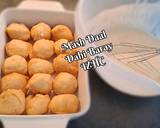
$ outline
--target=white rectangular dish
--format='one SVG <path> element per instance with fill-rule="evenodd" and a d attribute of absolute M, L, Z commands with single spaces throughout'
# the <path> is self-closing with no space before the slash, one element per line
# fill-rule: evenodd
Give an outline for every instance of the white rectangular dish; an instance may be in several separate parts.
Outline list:
<path fill-rule="evenodd" d="M 25 1 L 17 8 L 10 8 L 3 11 L 0 16 L 0 26 L 1 24 L 0 31 L 0 46 L 1 44 L 0 51 L 0 60 L 1 66 L 5 56 L 4 49 L 5 44 L 7 41 L 7 39 L 5 31 L 6 26 L 10 23 L 14 22 L 18 22 L 23 23 L 30 27 L 39 22 L 42 21 L 52 26 L 58 24 L 65 24 L 71 28 L 73 31 L 74 29 L 74 14 L 73 12 L 63 11 L 65 10 L 60 11 L 60 9 L 56 10 L 53 5 L 54 9 L 50 10 L 45 8 L 32 9 L 28 7 L 28 9 L 27 10 L 27 6 L 32 5 L 34 5 L 34 7 L 38 7 L 38 4 L 43 4 L 44 8 L 49 6 L 45 6 L 45 2 L 41 3 L 41 1 L 34 1 L 32 4 L 32 1 Z M 88 72 L 84 71 L 83 70 L 79 68 L 78 83 L 79 87 L 78 92 L 78 96 L 80 100 L 81 108 L 79 112 L 77 113 L 70 114 L 66 114 L 60 115 L 62 114 L 55 115 L 57 114 L 47 115 L 37 115 L 33 116 L 29 115 L 0 115 L 0 119 L 6 128 L 31 128 L 41 126 L 39 127 L 45 128 L 49 128 L 53 127 L 58 128 L 62 128 L 66 127 L 69 120 L 81 116 L 86 113 L 89 108 L 90 104 L 90 95 L 88 81 Z M 59 3 L 53 3 L 51 4 L 56 5 L 57 8 Z M 62 6 L 61 7 L 63 10 Z"/>

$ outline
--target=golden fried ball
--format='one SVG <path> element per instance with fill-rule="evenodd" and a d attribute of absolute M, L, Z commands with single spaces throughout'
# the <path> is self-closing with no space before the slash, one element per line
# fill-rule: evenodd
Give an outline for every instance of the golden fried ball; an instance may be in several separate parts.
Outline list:
<path fill-rule="evenodd" d="M 25 92 L 26 84 L 27 86 L 28 77 L 24 75 L 17 73 L 13 73 L 6 75 L 2 77 L 1 82 L 1 90 L 4 91 L 8 89 L 20 89 Z"/>
<path fill-rule="evenodd" d="M 49 109 L 50 109 L 52 113 L 61 114 L 73 113 L 78 112 L 79 108 L 80 108 L 80 104 L 78 99 L 77 96 L 76 96 L 72 94 L 61 94 L 63 95 L 58 95 L 53 97 L 49 105 Z"/>
<path fill-rule="evenodd" d="M 53 67 L 51 63 L 49 61 L 37 58 L 33 58 L 29 61 L 28 66 L 28 71 L 30 76 L 36 73 L 45 73 L 52 74 L 53 72 Z"/>
<path fill-rule="evenodd" d="M 31 95 L 26 98 L 26 114 L 31 115 L 37 115 L 44 114 L 48 112 L 48 107 L 50 100 L 49 96 L 47 95 L 36 94 L 35 96 L 31 96 Z"/>
<path fill-rule="evenodd" d="M 30 43 L 20 40 L 15 39 L 11 40 L 11 41 L 7 43 L 5 49 L 6 47 L 6 52 L 8 56 L 17 55 L 19 55 L 25 58 L 27 58 L 32 48 L 32 45 Z"/>
<path fill-rule="evenodd" d="M 56 94 L 67 94 L 74 93 L 76 91 L 77 87 L 77 81 L 76 77 L 71 74 L 64 72 L 62 72 L 58 74 L 55 78 L 53 82 L 53 87 Z"/>
<path fill-rule="evenodd" d="M 34 41 L 41 39 L 50 39 L 51 37 L 51 29 L 47 24 L 43 23 L 38 23 L 38 24 L 32 27 L 31 30 L 31 37 L 32 37 Z"/>
<path fill-rule="evenodd" d="M 78 63 L 75 61 L 71 63 L 70 63 L 66 60 L 65 59 L 66 54 L 61 54 L 57 56 L 53 61 L 53 67 L 56 73 L 65 72 L 71 73 L 72 74 L 76 76 L 77 76 L 78 72 Z"/>
<path fill-rule="evenodd" d="M 35 57 L 45 59 L 49 59 L 54 53 L 53 41 L 48 40 L 44 39 L 40 39 L 42 40 L 39 40 L 34 43 L 31 55 L 31 59 L 32 57 L 37 58 Z"/>
<path fill-rule="evenodd" d="M 65 39 L 69 40 L 69 41 L 74 39 L 72 32 L 69 27 L 68 27 L 64 25 L 56 25 L 51 31 L 52 34 L 52 38 L 55 42 L 56 41 L 60 39 Z"/>
<path fill-rule="evenodd" d="M 13 55 L 13 56 L 6 58 L 3 65 L 2 70 L 4 74 L 7 74 L 15 72 L 22 74 L 26 74 L 27 72 L 27 61 L 25 60 L 26 59 L 18 55 Z"/>
<path fill-rule="evenodd" d="M 15 115 L 22 114 L 24 112 L 25 108 L 25 96 L 22 90 L 10 89 L 8 89 L 8 90 L 1 93 L 0 96 L 0 114 Z"/>
<path fill-rule="evenodd" d="M 64 39 L 60 39 L 58 40 L 54 43 L 54 45 L 55 53 L 58 55 L 66 52 L 65 50 L 64 52 L 64 48 L 63 50 L 61 46 L 63 46 L 61 45 L 68 42 L 68 40 Z"/>
<path fill-rule="evenodd" d="M 8 35 L 11 39 L 17 39 L 27 41 L 30 37 L 30 33 L 29 29 L 23 24 L 13 23 L 9 25 L 8 26 L 6 29 L 6 31 Z"/>
<path fill-rule="evenodd" d="M 53 81 L 51 76 L 50 74 L 40 73 L 36 73 L 38 74 L 34 74 L 30 79 L 28 82 L 27 88 L 34 93 L 48 94 L 52 89 L 52 82 L 53 84 L 52 80 Z"/>
<path fill-rule="evenodd" d="M 64 39 L 61 39 L 57 40 L 54 44 L 54 49 L 56 54 L 58 55 L 63 53 L 68 54 L 75 54 L 77 51 L 77 49 L 69 50 L 70 49 L 66 50 L 65 50 L 61 47 L 62 45 L 63 44 L 68 42 L 68 40 Z"/>

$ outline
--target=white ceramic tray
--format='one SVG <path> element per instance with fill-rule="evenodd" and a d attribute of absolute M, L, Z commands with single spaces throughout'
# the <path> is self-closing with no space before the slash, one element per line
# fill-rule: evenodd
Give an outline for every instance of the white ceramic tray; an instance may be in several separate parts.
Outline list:
<path fill-rule="evenodd" d="M 65 24 L 72 28 L 73 31 L 74 29 L 74 13 L 72 12 L 66 11 L 61 4 L 56 2 L 36 1 L 24 1 L 16 8 L 10 8 L 3 11 L 0 16 L 0 26 L 1 24 L 0 31 L 0 46 L 1 44 L 0 51 L 0 62 L 2 63 L 4 59 L 4 47 L 7 40 L 6 34 L 5 33 L 5 29 L 8 24 L 12 22 L 21 22 L 31 27 L 32 26 L 38 22 L 42 21 L 47 23 L 52 26 L 58 24 Z M 88 72 L 82 71 L 84 70 L 79 69 L 78 84 L 79 85 L 78 94 L 79 100 L 80 98 L 81 107 L 80 112 L 71 114 L 55 115 L 56 114 L 48 115 L 0 115 L 0 119 L 3 123 L 5 127 L 6 128 L 33 128 L 37 127 L 48 128 L 54 127 L 52 128 L 65 128 L 67 125 L 69 120 L 75 118 L 76 118 L 85 114 L 89 108 L 90 104 L 90 94 L 88 82 Z"/>

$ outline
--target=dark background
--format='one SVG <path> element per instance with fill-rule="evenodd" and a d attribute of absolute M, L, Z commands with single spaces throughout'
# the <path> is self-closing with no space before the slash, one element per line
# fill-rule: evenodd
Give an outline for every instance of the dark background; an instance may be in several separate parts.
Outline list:
<path fill-rule="evenodd" d="M 125 95 L 113 89 L 109 86 L 99 77 L 95 71 L 90 71 L 89 74 L 90 83 L 91 95 L 91 106 L 89 112 L 84 116 L 78 119 L 74 120 L 69 123 L 68 128 L 91 128 L 89 127 L 96 128 L 160 128 L 160 97 L 148 98 L 138 98 Z"/>
<path fill-rule="evenodd" d="M 91 71 L 90 70 L 89 75 L 91 94 L 91 105 L 90 109 L 86 115 L 70 122 L 68 126 L 68 128 L 160 128 L 160 97 L 150 98 L 138 98 L 125 95 L 113 89 L 109 86 L 97 75 L 95 71 Z M 1 11 L 7 7 L 14 6 L 19 5 L 17 4 L 21 2 L 21 0 L 0 0 L 0 11 Z M 72 10 L 74 9 L 77 2 L 77 0 L 58 0 L 63 4 L 66 9 Z M 3 126 L 1 125 L 0 124 L 0 128 Z"/>

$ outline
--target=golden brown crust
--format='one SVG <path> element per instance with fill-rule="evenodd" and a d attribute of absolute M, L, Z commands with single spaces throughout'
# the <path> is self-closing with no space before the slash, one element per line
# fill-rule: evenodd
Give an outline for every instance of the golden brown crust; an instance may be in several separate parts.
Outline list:
<path fill-rule="evenodd" d="M 31 76 L 36 73 L 45 73 L 52 74 L 53 72 L 53 67 L 51 63 L 49 61 L 38 58 L 34 58 L 30 60 L 28 64 L 28 72 L 30 76 Z"/>
<path fill-rule="evenodd" d="M 29 43 L 21 40 L 14 39 L 12 40 L 7 43 L 5 49 L 6 47 L 6 52 L 8 56 L 17 55 L 19 55 L 25 58 L 27 58 L 32 48 L 32 44 Z"/>
<path fill-rule="evenodd" d="M 57 55 L 62 54 L 75 54 L 77 51 L 77 49 L 73 49 L 71 50 L 67 49 L 67 50 L 62 49 L 61 45 L 62 47 L 62 43 L 63 44 L 68 42 L 68 40 L 64 39 L 60 39 L 58 40 L 54 43 L 55 54 L 56 52 Z"/>
<path fill-rule="evenodd" d="M 48 94 L 52 89 L 52 82 L 53 82 L 52 78 L 50 74 L 40 73 L 36 73 L 38 74 L 34 74 L 30 79 L 28 82 L 27 88 L 33 93 L 36 94 L 34 93 Z"/>
<path fill-rule="evenodd" d="M 50 39 L 51 37 L 51 30 L 50 26 L 46 24 L 41 22 L 42 23 L 39 23 L 31 28 L 31 37 L 32 37 L 34 41 L 41 39 Z"/>
<path fill-rule="evenodd" d="M 24 24 L 12 23 L 11 25 L 10 23 L 6 29 L 6 31 L 8 35 L 11 39 L 17 39 L 26 41 L 30 39 L 30 31 L 29 30 Z"/>
<path fill-rule="evenodd" d="M 58 73 L 63 72 L 67 72 L 72 74 L 76 76 L 77 76 L 78 72 L 78 63 L 74 61 L 75 62 L 70 63 L 66 60 L 65 59 L 66 54 L 61 54 L 57 56 L 53 61 L 53 67 L 55 72 Z"/>
<path fill-rule="evenodd" d="M 49 109 L 50 109 L 52 113 L 61 114 L 73 113 L 78 112 L 80 105 L 80 103 L 77 97 L 77 96 L 70 94 L 61 94 L 63 95 L 58 95 L 53 97 L 49 105 Z"/>
<path fill-rule="evenodd" d="M 20 89 L 25 92 L 26 84 L 27 86 L 28 77 L 24 75 L 17 73 L 13 73 L 6 75 L 2 77 L 1 82 L 1 91 L 4 91 L 10 89 Z"/>
<path fill-rule="evenodd" d="M 27 61 L 25 60 L 26 59 L 18 55 L 13 55 L 13 56 L 6 58 L 3 64 L 2 69 L 3 73 L 6 74 L 13 73 L 14 72 L 22 74 L 27 74 Z"/>
<path fill-rule="evenodd" d="M 30 32 L 28 28 L 24 24 L 14 23 L 9 24 L 7 28 L 6 27 L 6 32 L 11 40 L 6 44 L 5 49 L 7 57 L 4 61 L 2 67 L 2 71 L 4 75 L 0 81 L 0 114 L 13 115 L 27 114 L 28 115 L 37 115 L 53 113 L 58 114 L 62 114 L 73 113 L 78 112 L 80 108 L 80 104 L 79 100 L 77 96 L 73 95 L 76 91 L 78 87 L 78 83 L 76 78 L 78 74 L 78 62 L 69 63 L 65 58 L 68 54 L 75 54 L 77 51 L 77 49 L 69 50 L 63 50 L 60 46 L 64 43 L 68 43 L 74 40 L 74 36 L 71 30 L 68 26 L 64 25 L 57 25 L 51 30 L 50 26 L 42 22 L 40 22 L 32 27 Z M 30 42 L 34 42 L 32 47 L 32 43 L 25 42 L 29 40 Z M 53 63 L 49 61 L 53 59 Z M 49 98 L 52 97 L 52 100 Z M 30 36 L 32 37 L 30 40 Z"/>
<path fill-rule="evenodd" d="M 25 108 L 25 97 L 24 93 L 20 90 L 12 89 L 8 89 L 8 90 L 1 93 L 0 96 L 0 114 L 7 114 L 11 115 L 22 114 L 24 112 Z"/>
<path fill-rule="evenodd" d="M 54 50 L 53 43 L 54 45 L 53 41 L 44 39 L 39 39 L 41 40 L 36 41 L 33 46 L 32 50 L 32 54 L 31 54 L 30 58 L 37 58 L 48 59 L 54 54 Z"/>
<path fill-rule="evenodd" d="M 52 40 L 56 41 L 60 39 L 66 39 L 70 41 L 74 39 L 72 32 L 69 27 L 68 27 L 64 25 L 57 25 L 51 30 L 52 36 Z"/>
<path fill-rule="evenodd" d="M 58 74 L 55 78 L 53 82 L 53 88 L 55 93 L 58 94 L 70 94 L 75 93 L 76 89 L 77 89 L 77 85 L 78 83 L 76 77 L 71 74 L 70 74 L 66 72 L 62 72 Z"/>
<path fill-rule="evenodd" d="M 46 114 L 48 111 L 48 107 L 50 100 L 49 96 L 47 95 L 36 94 L 35 96 L 31 96 L 31 95 L 26 98 L 26 114 L 29 115 L 35 115 Z"/>

